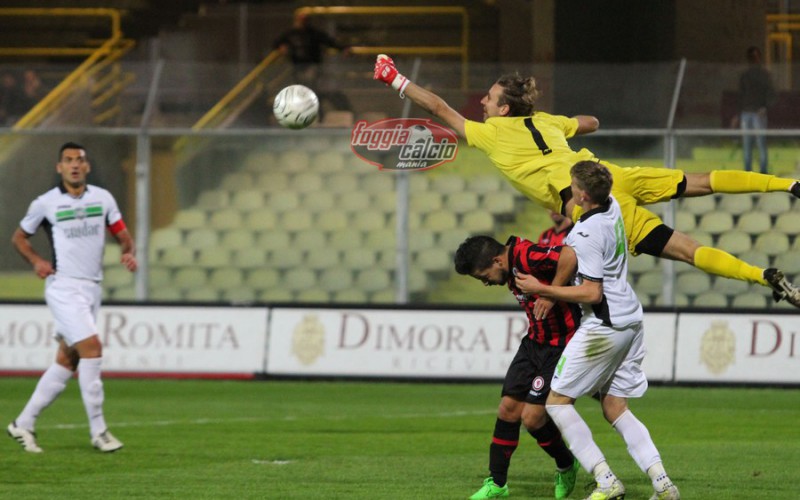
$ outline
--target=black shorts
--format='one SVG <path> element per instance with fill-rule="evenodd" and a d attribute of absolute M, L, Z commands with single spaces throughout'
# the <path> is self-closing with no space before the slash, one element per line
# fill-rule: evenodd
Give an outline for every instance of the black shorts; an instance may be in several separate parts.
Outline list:
<path fill-rule="evenodd" d="M 527 403 L 543 405 L 549 393 L 551 380 L 558 362 L 563 352 L 564 347 L 538 344 L 526 336 L 522 340 L 518 350 L 507 371 L 501 395 L 508 396 Z"/>

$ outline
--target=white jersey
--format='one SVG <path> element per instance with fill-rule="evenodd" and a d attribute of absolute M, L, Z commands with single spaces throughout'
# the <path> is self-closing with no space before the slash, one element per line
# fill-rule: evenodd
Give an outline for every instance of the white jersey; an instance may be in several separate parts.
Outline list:
<path fill-rule="evenodd" d="M 609 326 L 620 327 L 644 320 L 641 303 L 627 280 L 627 255 L 626 236 L 619 204 L 613 197 L 609 197 L 609 202 L 589 211 L 582 215 L 564 242 L 575 250 L 578 263 L 578 270 L 575 284 L 580 284 L 584 279 L 602 283 L 603 297 L 599 304 L 582 304 L 584 312 L 581 324 L 603 324 Z"/>
<path fill-rule="evenodd" d="M 99 282 L 102 278 L 102 261 L 104 248 L 106 227 L 119 222 L 122 218 L 116 202 L 109 191 L 93 185 L 87 185 L 83 194 L 76 198 L 70 195 L 61 184 L 36 198 L 31 204 L 27 213 L 20 223 L 21 229 L 32 236 L 40 226 L 44 227 L 52 246 L 54 268 L 57 276 L 63 276 Z"/>

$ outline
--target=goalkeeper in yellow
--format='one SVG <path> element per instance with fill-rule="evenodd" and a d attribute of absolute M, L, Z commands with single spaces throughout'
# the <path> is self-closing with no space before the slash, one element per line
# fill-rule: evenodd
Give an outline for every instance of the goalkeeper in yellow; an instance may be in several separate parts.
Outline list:
<path fill-rule="evenodd" d="M 571 216 L 575 221 L 582 213 L 572 199 L 569 170 L 575 163 L 585 160 L 600 161 L 588 150 L 573 151 L 566 140 L 574 136 L 594 132 L 600 125 L 595 117 L 582 115 L 571 117 L 552 115 L 533 109 L 538 93 L 534 78 L 512 74 L 501 77 L 481 100 L 484 112 L 484 123 L 466 119 L 435 94 L 411 82 L 398 72 L 392 60 L 383 54 L 376 59 L 374 78 L 385 83 L 456 130 L 468 143 L 484 152 L 516 189 L 541 206 Z M 658 216 L 641 206 L 683 197 L 692 197 L 720 193 L 786 192 L 800 198 L 800 185 L 798 181 L 752 172 L 719 170 L 706 173 L 685 173 L 676 169 L 644 167 L 625 168 L 600 160 L 611 172 L 614 178 L 612 193 L 621 206 L 630 252 L 635 255 L 642 253 L 688 263 L 708 273 L 771 287 L 775 300 L 785 300 L 800 308 L 800 290 L 789 282 L 782 271 L 774 268 L 763 269 L 749 264 L 722 250 L 702 245 L 687 235 L 665 225 Z"/>

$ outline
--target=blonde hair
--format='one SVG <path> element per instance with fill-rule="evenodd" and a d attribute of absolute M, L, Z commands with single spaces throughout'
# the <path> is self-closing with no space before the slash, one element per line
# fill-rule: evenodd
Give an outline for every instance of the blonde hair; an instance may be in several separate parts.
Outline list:
<path fill-rule="evenodd" d="M 534 112 L 534 105 L 540 93 L 537 87 L 536 81 L 534 77 L 523 77 L 517 72 L 501 76 L 496 82 L 499 86 L 503 87 L 503 92 L 498 101 L 498 105 L 509 105 L 509 112 L 508 116 L 531 116 Z"/>

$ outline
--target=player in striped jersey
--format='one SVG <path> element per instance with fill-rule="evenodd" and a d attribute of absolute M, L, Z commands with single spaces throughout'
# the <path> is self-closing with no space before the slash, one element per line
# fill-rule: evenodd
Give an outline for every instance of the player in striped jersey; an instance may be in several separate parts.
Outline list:
<path fill-rule="evenodd" d="M 576 218 L 580 215 L 580 207 L 575 204 L 570 189 L 569 167 L 582 160 L 599 161 L 590 150 L 573 151 L 567 142 L 570 137 L 596 131 L 600 124 L 595 117 L 582 115 L 571 117 L 555 115 L 533 110 L 538 94 L 534 78 L 523 78 L 515 74 L 503 76 L 491 87 L 481 102 L 484 108 L 484 122 L 468 121 L 437 95 L 411 82 L 397 71 L 392 60 L 383 54 L 376 59 L 374 78 L 387 84 L 453 128 L 473 146 L 484 152 L 515 188 L 542 207 Z M 782 271 L 774 268 L 763 269 L 749 264 L 724 251 L 701 244 L 687 235 L 665 225 L 658 216 L 641 206 L 683 197 L 701 196 L 717 193 L 788 192 L 800 199 L 800 181 L 752 172 L 718 170 L 707 173 L 685 173 L 679 170 L 647 167 L 624 168 L 602 161 L 615 178 L 613 194 L 621 206 L 630 252 L 635 255 L 643 253 L 688 263 L 707 273 L 771 287 L 775 301 L 784 300 L 800 308 L 800 290 L 789 282 Z"/>
<path fill-rule="evenodd" d="M 577 398 L 599 392 L 605 418 L 622 437 L 630 454 L 641 470 L 649 475 L 655 491 L 650 500 L 678 500 L 681 496 L 665 471 L 660 455 L 647 429 L 628 408 L 627 399 L 643 396 L 648 386 L 646 377 L 641 367 L 644 355 L 642 306 L 627 280 L 627 262 L 626 239 L 621 209 L 611 194 L 612 175 L 606 167 L 595 161 L 582 161 L 572 167 L 572 193 L 584 211 L 565 242 L 577 255 L 577 273 L 574 287 L 554 286 L 543 283 L 534 276 L 521 273 L 516 277 L 516 285 L 524 292 L 538 294 L 552 299 L 581 303 L 584 314 L 581 325 L 564 351 L 555 371 L 546 405 L 547 411 L 563 434 L 581 465 L 594 476 L 597 484 L 589 500 L 623 499 L 626 489 L 611 470 L 602 452 L 593 440 L 591 431 L 573 406 Z"/>
<path fill-rule="evenodd" d="M 96 320 L 101 300 L 102 261 L 106 229 L 121 245 L 121 262 L 131 273 L 137 269 L 134 242 L 126 227 L 114 198 L 107 190 L 86 183 L 86 178 L 91 169 L 84 146 L 67 142 L 60 149 L 56 169 L 62 178 L 60 184 L 34 200 L 11 239 L 14 247 L 31 265 L 38 277 L 46 279 L 45 298 L 54 319 L 58 349 L 55 362 L 42 375 L 30 399 L 18 417 L 8 425 L 7 432 L 29 452 L 40 453 L 34 430 L 38 415 L 59 396 L 76 370 L 81 394 L 89 421 L 91 444 L 102 452 L 114 452 L 124 445 L 108 431 L 103 412 L 104 394 L 101 376 L 102 347 L 98 334 Z M 36 253 L 29 240 L 41 226 L 47 234 L 52 245 L 53 263 Z"/>
<path fill-rule="evenodd" d="M 573 226 L 572 220 L 568 217 L 555 211 L 549 210 L 550 219 L 553 221 L 553 225 L 541 233 L 538 240 L 538 244 L 544 246 L 559 246 L 563 245 L 564 240 Z"/>
<path fill-rule="evenodd" d="M 526 312 L 529 324 L 528 333 L 521 341 L 519 348 L 506 374 L 490 449 L 489 467 L 491 475 L 471 498 L 473 500 L 508 496 L 507 477 L 511 456 L 518 445 L 521 421 L 543 450 L 555 459 L 556 467 L 554 494 L 557 499 L 566 498 L 574 488 L 579 465 L 567 448 L 557 428 L 547 416 L 544 406 L 553 373 L 558 359 L 577 328 L 580 318 L 580 310 L 576 305 L 542 298 L 522 293 L 515 284 L 514 276 L 517 272 L 531 274 L 548 283 L 566 284 L 570 280 L 575 264 L 575 255 L 569 248 L 542 246 L 512 235 L 504 245 L 489 236 L 472 236 L 459 246 L 455 256 L 455 268 L 458 273 L 474 277 L 488 286 L 495 285 L 506 285 Z"/>

